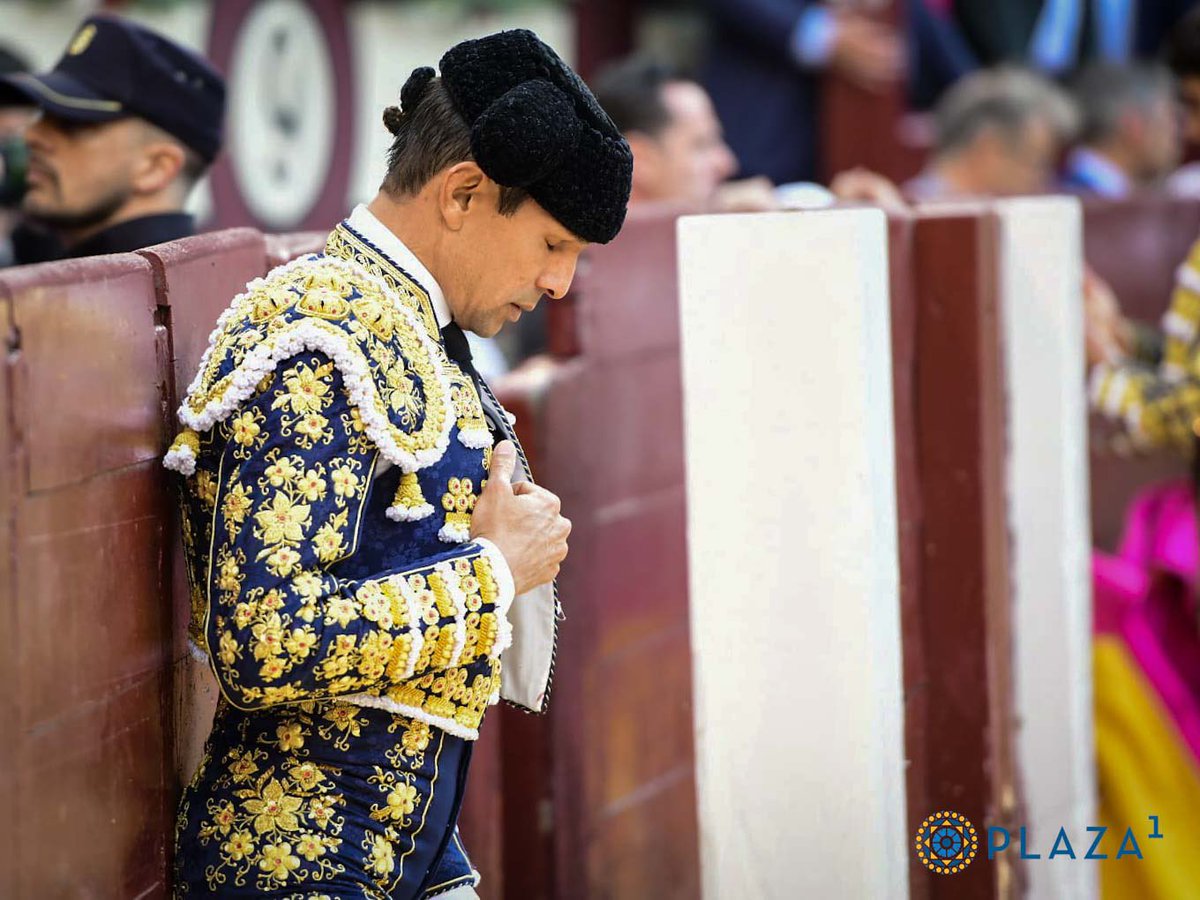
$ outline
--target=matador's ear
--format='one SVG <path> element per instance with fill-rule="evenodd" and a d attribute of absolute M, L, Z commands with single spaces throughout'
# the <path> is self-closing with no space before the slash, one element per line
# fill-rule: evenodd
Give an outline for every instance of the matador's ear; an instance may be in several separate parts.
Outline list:
<path fill-rule="evenodd" d="M 476 160 L 488 175 L 499 184 L 514 187 L 525 187 L 546 177 L 577 147 L 582 127 L 571 98 L 547 80 L 533 79 L 517 85 L 490 104 L 473 124 L 471 136 L 471 148 Z"/>

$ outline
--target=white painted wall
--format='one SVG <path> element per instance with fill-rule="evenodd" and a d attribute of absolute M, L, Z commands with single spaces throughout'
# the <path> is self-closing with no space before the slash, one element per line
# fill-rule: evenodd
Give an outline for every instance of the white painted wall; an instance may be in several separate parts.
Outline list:
<path fill-rule="evenodd" d="M 709 900 L 814 897 L 907 898 L 908 836 L 905 827 L 899 607 L 886 230 L 882 212 L 857 210 L 683 218 L 679 226 L 696 749 L 704 894 Z"/>
<path fill-rule="evenodd" d="M 1009 426 L 1008 497 L 1014 591 L 1015 683 L 1018 730 L 1017 754 L 1024 789 L 1031 850 L 1045 854 L 1063 825 L 1072 839 L 1097 822 L 1092 717 L 1090 543 L 1081 258 L 1081 219 L 1078 201 L 1066 198 L 1008 200 L 997 205 L 1001 220 L 1001 282 Z M 1082 900 L 1099 896 L 1096 868 L 1088 865 L 1056 865 L 1043 861 L 1027 865 L 1031 899 Z"/>

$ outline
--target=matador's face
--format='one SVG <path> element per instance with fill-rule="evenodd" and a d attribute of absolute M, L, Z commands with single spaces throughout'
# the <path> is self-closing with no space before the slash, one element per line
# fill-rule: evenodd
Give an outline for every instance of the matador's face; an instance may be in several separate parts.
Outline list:
<path fill-rule="evenodd" d="M 531 311 L 543 297 L 559 299 L 568 292 L 584 242 L 570 232 L 532 199 L 526 199 L 512 214 L 504 215 L 498 209 L 499 187 L 488 179 L 471 200 L 472 209 L 455 241 L 454 262 L 445 278 L 439 278 L 457 324 L 486 338 L 495 335 L 506 322 L 516 322 L 524 312 Z"/>

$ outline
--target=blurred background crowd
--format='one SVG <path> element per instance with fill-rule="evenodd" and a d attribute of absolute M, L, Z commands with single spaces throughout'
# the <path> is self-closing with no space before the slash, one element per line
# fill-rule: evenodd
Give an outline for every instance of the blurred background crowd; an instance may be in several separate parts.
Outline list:
<path fill-rule="evenodd" d="M 6 3 L 0 67 L 7 74 L 50 70 L 83 15 L 104 8 L 144 24 L 210 61 L 225 79 L 222 152 L 202 154 L 174 135 L 191 158 L 153 204 L 153 213 L 187 212 L 195 219 L 171 221 L 181 233 L 247 224 L 271 231 L 325 230 L 378 186 L 388 137 L 377 118 L 411 69 L 462 38 L 515 25 L 532 26 L 577 66 L 631 142 L 636 158 L 633 203 L 731 211 L 816 207 L 839 201 L 873 202 L 896 210 L 911 202 L 1052 192 L 1116 199 L 1151 190 L 1200 194 L 1200 170 L 1189 163 L 1187 141 L 1200 141 L 1200 34 L 1174 32 L 1192 0 L 907 0 L 903 3 L 799 0 L 394 0 L 269 0 L 257 3 L 162 0 L 107 3 L 45 0 Z M 26 97 L 0 92 L 0 139 L 6 174 L 0 193 L 0 265 L 127 249 L 73 227 L 80 221 L 129 219 L 131 180 L 121 166 L 91 167 L 52 199 L 35 183 L 20 212 L 29 158 L 36 173 L 96 136 L 57 108 L 45 109 L 33 127 L 32 109 L 13 104 L 46 99 L 35 92 Z M 483 353 L 491 375 L 517 363 L 542 347 L 540 319 Z M 210 105 L 194 114 L 222 123 L 222 108 Z"/>

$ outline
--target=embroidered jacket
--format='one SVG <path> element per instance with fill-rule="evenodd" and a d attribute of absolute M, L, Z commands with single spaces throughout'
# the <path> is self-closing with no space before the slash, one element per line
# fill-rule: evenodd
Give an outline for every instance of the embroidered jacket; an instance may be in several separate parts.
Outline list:
<path fill-rule="evenodd" d="M 471 514 L 488 474 L 492 441 L 475 385 L 445 354 L 429 298 L 420 285 L 344 223 L 333 232 L 324 252 L 289 263 L 252 282 L 220 318 L 179 415 L 185 426 L 163 463 L 185 475 L 183 529 L 192 594 L 191 636 L 208 655 L 226 700 L 241 710 L 335 698 L 406 715 L 474 740 L 486 706 L 500 696 L 500 656 L 513 639 L 508 614 L 514 590 L 507 563 L 491 543 L 469 537 Z"/>
<path fill-rule="evenodd" d="M 1100 364 L 1092 368 L 1089 389 L 1091 404 L 1121 431 L 1117 438 L 1124 437 L 1138 449 L 1173 449 L 1189 457 L 1194 453 L 1196 437 L 1200 434 L 1200 242 L 1196 242 L 1178 271 L 1170 308 L 1163 318 L 1161 336 L 1140 333 L 1133 358 L 1116 365 Z"/>

